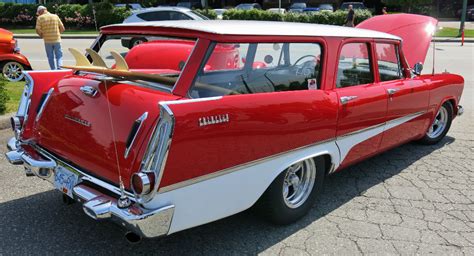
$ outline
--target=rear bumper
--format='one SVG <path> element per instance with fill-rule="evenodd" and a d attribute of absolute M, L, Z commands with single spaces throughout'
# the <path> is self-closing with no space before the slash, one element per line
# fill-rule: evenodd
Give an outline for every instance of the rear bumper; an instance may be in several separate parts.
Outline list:
<path fill-rule="evenodd" d="M 49 182 L 54 184 L 55 170 L 59 163 L 72 168 L 79 173 L 79 180 L 73 189 L 73 196 L 75 200 L 83 204 L 83 210 L 87 215 L 96 220 L 112 220 L 127 229 L 145 237 L 156 237 L 168 234 L 169 229 L 174 212 L 174 205 L 167 205 L 157 209 L 147 209 L 141 206 L 137 203 L 132 203 L 129 207 L 121 208 L 118 205 L 118 200 L 120 189 L 86 174 L 79 170 L 66 164 L 40 148 L 19 143 L 15 138 L 11 138 L 8 143 L 7 146 L 10 151 L 6 153 L 6 158 L 11 164 L 24 166 L 27 176 L 36 176 Z M 96 186 L 109 191 L 112 193 L 103 193 L 96 189 Z M 128 193 L 128 197 L 133 201 L 133 197 Z M 91 182 L 94 186 L 90 186 Z"/>

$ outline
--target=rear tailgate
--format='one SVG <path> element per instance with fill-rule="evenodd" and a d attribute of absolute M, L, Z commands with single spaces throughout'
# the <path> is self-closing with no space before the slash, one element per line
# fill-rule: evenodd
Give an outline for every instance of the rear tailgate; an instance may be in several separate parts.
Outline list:
<path fill-rule="evenodd" d="M 153 89 L 121 83 L 99 81 L 78 76 L 73 76 L 64 79 L 59 82 L 49 100 L 45 105 L 42 115 L 34 127 L 35 136 L 38 140 L 38 144 L 57 156 L 80 168 L 86 172 L 100 178 L 116 184 L 119 183 L 118 174 L 120 170 L 125 186 L 129 188 L 129 179 L 132 172 L 136 172 L 140 161 L 135 161 L 140 155 L 140 147 L 148 138 L 159 115 L 158 101 L 178 99 L 176 96 Z M 125 157 L 126 145 L 135 121 L 143 115 L 148 112 L 138 132 L 127 158 Z M 97 94 L 93 97 L 80 90 L 85 87 L 97 90 Z"/>

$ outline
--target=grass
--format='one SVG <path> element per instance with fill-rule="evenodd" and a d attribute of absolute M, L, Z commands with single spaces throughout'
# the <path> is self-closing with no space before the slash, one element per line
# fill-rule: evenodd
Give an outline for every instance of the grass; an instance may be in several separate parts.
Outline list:
<path fill-rule="evenodd" d="M 459 29 L 457 28 L 452 28 L 444 27 L 436 32 L 435 36 L 438 37 L 457 37 L 459 32 Z M 473 38 L 474 36 L 474 30 L 472 29 L 465 29 L 465 37 L 468 38 Z"/>
<path fill-rule="evenodd" d="M 17 111 L 19 102 L 23 91 L 25 82 L 23 81 L 21 82 L 6 82 L 6 88 L 9 99 L 6 104 L 6 112 L 4 113 L 9 113 Z"/>
<path fill-rule="evenodd" d="M 85 30 L 69 29 L 65 29 L 67 30 L 63 33 L 66 34 L 97 34 L 99 33 L 95 30 Z M 36 33 L 35 29 L 27 29 L 24 28 L 20 29 L 7 29 L 9 30 L 15 34 L 36 34 Z"/>

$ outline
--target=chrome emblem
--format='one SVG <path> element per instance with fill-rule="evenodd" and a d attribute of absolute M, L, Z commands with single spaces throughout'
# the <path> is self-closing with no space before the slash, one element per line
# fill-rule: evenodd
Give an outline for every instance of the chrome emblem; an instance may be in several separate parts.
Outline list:
<path fill-rule="evenodd" d="M 216 124 L 225 123 L 229 122 L 229 114 L 222 114 L 224 115 L 219 115 L 203 117 L 199 118 L 199 125 L 200 127 L 210 125 Z"/>
<path fill-rule="evenodd" d="M 94 87 L 88 86 L 83 86 L 79 88 L 81 89 L 80 90 L 86 95 L 91 97 L 95 97 L 97 95 L 98 91 Z"/>
<path fill-rule="evenodd" d="M 73 117 L 69 115 L 66 114 L 65 116 L 64 114 L 64 118 L 77 123 L 87 127 L 90 127 L 91 125 L 91 123 L 85 120 L 79 118 Z"/>

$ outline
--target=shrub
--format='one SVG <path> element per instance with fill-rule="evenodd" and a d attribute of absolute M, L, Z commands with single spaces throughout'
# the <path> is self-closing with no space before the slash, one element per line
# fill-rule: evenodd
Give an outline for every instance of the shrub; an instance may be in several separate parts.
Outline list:
<path fill-rule="evenodd" d="M 292 13 L 292 12 L 284 14 L 275 13 L 262 10 L 240 10 L 233 9 L 226 11 L 223 15 L 223 19 L 228 20 L 255 20 L 278 21 L 296 22 L 307 23 L 325 24 L 334 25 L 343 25 L 346 19 L 347 11 L 338 11 L 334 12 L 330 11 L 323 11 L 308 13 Z M 357 24 L 368 18 L 372 17 L 371 11 L 365 10 L 356 10 L 356 18 L 355 22 Z"/>
<path fill-rule="evenodd" d="M 3 76 L 0 76 L 0 115 L 5 114 L 6 110 L 6 106 L 7 102 L 9 99 L 8 93 L 6 89 L 6 85 L 7 81 Z"/>
<path fill-rule="evenodd" d="M 206 9 L 195 9 L 194 11 L 200 14 L 209 18 L 209 19 L 214 20 L 217 18 L 217 14 L 214 10 L 210 9 L 204 10 Z"/>
<path fill-rule="evenodd" d="M 77 28 L 90 28 L 95 27 L 93 11 L 93 7 L 96 11 L 96 15 L 97 25 L 100 26 L 124 22 L 122 21 L 132 13 L 124 7 L 114 7 L 111 3 L 105 2 L 101 2 L 90 5 L 68 4 L 51 4 L 46 6 L 50 12 L 58 15 L 62 20 L 67 29 L 72 27 Z M 36 23 L 36 10 L 38 5 L 34 4 L 24 4 L 0 3 L 0 23 L 4 26 L 25 26 L 34 27 Z"/>

